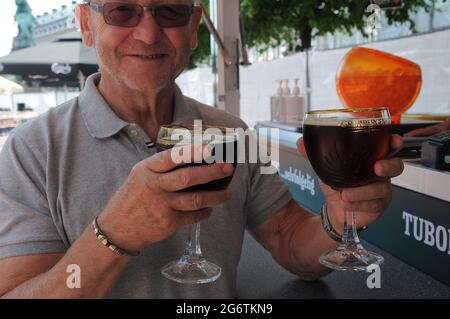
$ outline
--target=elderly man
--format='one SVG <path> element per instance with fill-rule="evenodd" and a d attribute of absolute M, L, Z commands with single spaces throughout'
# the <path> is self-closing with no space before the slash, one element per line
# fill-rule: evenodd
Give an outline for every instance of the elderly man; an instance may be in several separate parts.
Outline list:
<path fill-rule="evenodd" d="M 168 151 L 159 153 L 146 146 L 155 140 L 159 127 L 164 123 L 202 120 L 206 123 L 236 127 L 246 127 L 241 120 L 183 96 L 174 81 L 187 65 L 191 49 L 196 47 L 196 34 L 202 11 L 193 5 L 193 0 L 122 0 L 121 4 L 108 0 L 96 0 L 79 6 L 79 18 L 84 42 L 96 49 L 101 72 L 90 77 L 81 95 L 15 130 L 6 143 L 0 157 L 0 296 L 15 298 L 230 298 L 235 297 L 236 271 L 240 256 L 245 228 L 273 255 L 274 259 L 290 271 L 307 280 L 317 279 L 330 272 L 317 262 L 321 254 L 338 246 L 324 229 L 320 218 L 312 215 L 293 201 L 286 186 L 277 175 L 261 175 L 257 164 L 238 164 L 228 191 L 178 192 L 188 187 L 232 175 L 233 167 L 229 164 L 217 164 L 177 169 Z M 399 159 L 377 161 L 374 169 L 380 180 L 374 184 L 337 193 L 324 185 L 331 225 L 339 232 L 343 227 L 343 209 L 358 210 L 358 226 L 365 226 L 375 221 L 390 202 L 391 192 L 389 177 L 399 175 L 404 167 Z M 203 285 L 181 285 L 164 278 L 160 272 L 163 265 L 181 255 L 186 235 L 184 226 L 201 221 L 205 256 L 222 267 L 222 274 L 217 281 Z M 81 281 L 78 287 L 67 285 L 69 270 L 80 269 Z M 91 224 L 94 218 L 107 240 L 99 240 Z M 402 142 L 394 138 L 391 145 L 397 149 Z M 105 243 L 114 244 L 115 252 L 105 247 Z"/>

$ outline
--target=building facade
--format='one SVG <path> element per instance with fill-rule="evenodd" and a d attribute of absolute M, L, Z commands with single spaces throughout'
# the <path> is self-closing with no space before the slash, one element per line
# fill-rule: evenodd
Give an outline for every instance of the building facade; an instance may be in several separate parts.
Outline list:
<path fill-rule="evenodd" d="M 45 13 L 41 15 L 36 16 L 36 24 L 33 30 L 33 38 L 36 44 L 44 42 L 51 41 L 57 38 L 66 33 L 71 32 L 77 29 L 75 18 L 73 13 L 73 9 L 77 2 L 72 0 L 72 5 L 70 6 L 63 5 L 59 10 L 55 9 L 50 13 Z"/>

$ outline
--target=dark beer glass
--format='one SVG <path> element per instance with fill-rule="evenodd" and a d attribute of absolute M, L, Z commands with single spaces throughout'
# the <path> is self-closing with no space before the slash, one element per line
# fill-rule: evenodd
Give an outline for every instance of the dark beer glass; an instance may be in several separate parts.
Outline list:
<path fill-rule="evenodd" d="M 211 157 L 199 159 L 197 162 L 185 163 L 177 167 L 177 169 L 189 166 L 202 165 L 206 165 L 214 163 L 231 163 L 236 168 L 237 162 L 238 140 L 233 128 L 227 128 L 207 125 L 203 125 L 199 132 L 194 129 L 194 126 L 183 124 L 172 124 L 163 126 L 160 128 L 156 145 L 158 152 L 165 151 L 177 147 L 185 146 L 194 143 L 199 145 L 208 144 Z M 188 237 L 184 255 L 178 260 L 172 262 L 163 267 L 162 271 L 162 275 L 169 279 L 179 283 L 192 284 L 200 284 L 213 282 L 220 277 L 221 269 L 218 265 L 208 261 L 203 257 L 200 244 L 200 222 L 188 228 Z M 227 189 L 234 175 L 231 176 L 209 182 L 205 184 L 197 185 L 181 190 L 185 192 L 214 191 Z M 214 129 L 216 133 L 203 134 L 208 133 L 207 129 Z"/>
<path fill-rule="evenodd" d="M 366 109 L 352 109 L 311 111 L 306 114 L 303 130 L 303 136 L 307 154 L 313 168 L 322 181 L 337 191 L 341 191 L 346 188 L 359 187 L 373 182 L 377 179 L 374 169 L 374 164 L 388 155 L 390 147 L 390 137 L 389 128 L 391 121 L 389 110 L 385 108 L 368 108 Z M 345 212 L 345 219 L 341 245 L 334 251 L 327 253 L 320 257 L 320 262 L 324 265 L 335 270 L 354 271 L 365 271 L 369 265 L 376 264 L 380 265 L 383 261 L 383 257 L 364 249 L 360 242 L 355 225 L 356 217 L 354 212 Z"/>

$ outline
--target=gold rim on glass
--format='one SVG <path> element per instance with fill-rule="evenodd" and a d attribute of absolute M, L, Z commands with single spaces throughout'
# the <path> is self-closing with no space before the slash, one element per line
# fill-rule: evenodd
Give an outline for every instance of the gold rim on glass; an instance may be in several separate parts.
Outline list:
<path fill-rule="evenodd" d="M 321 110 L 309 111 L 305 113 L 308 115 L 318 114 L 337 113 L 356 113 L 376 111 L 382 112 L 384 111 L 388 111 L 388 107 L 377 107 L 375 108 L 369 108 L 349 109 L 337 109 L 325 110 Z"/>
<path fill-rule="evenodd" d="M 173 147 L 175 142 L 179 146 L 192 144 L 196 136 L 197 131 L 195 130 L 195 126 L 191 124 L 174 123 L 170 124 L 162 125 L 158 134 L 157 143 L 161 146 L 168 146 Z M 202 124 L 202 128 L 201 133 L 205 133 L 209 129 L 215 129 L 219 130 L 222 134 L 228 137 L 232 136 L 235 140 L 238 140 L 238 136 L 236 132 L 234 132 L 235 128 L 230 127 L 210 125 Z M 190 142 L 183 143 L 180 141 L 175 141 L 171 138 L 172 134 L 180 134 L 178 135 L 189 134 L 190 136 Z"/>

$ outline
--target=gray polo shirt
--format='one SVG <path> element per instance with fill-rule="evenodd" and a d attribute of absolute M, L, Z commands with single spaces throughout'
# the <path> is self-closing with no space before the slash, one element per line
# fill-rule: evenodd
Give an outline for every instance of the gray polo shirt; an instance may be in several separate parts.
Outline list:
<path fill-rule="evenodd" d="M 85 88 L 78 97 L 17 128 L 11 133 L 0 154 L 0 259 L 15 256 L 65 252 L 79 237 L 83 231 L 104 208 L 109 200 L 124 182 L 135 164 L 155 154 L 156 149 L 146 147 L 150 139 L 139 126 L 125 122 L 116 116 L 95 87 L 101 75 L 96 74 L 88 78 Z M 222 267 L 222 275 L 216 282 L 203 285 L 181 285 L 165 279 L 159 272 L 164 265 L 182 256 L 188 232 L 185 227 L 166 240 L 146 247 L 139 257 L 134 258 L 122 274 L 110 293 L 111 298 L 234 298 L 236 288 L 236 271 L 240 256 L 245 228 L 252 228 L 262 223 L 287 204 L 291 197 L 287 187 L 277 175 L 261 175 L 259 164 L 239 164 L 230 186 L 234 197 L 228 202 L 215 208 L 211 217 L 202 223 L 201 241 L 204 257 Z M 235 127 L 247 127 L 240 119 L 183 96 L 177 87 L 175 98 L 173 120 L 177 122 L 191 122 L 195 119 L 202 119 L 205 123 Z"/>

